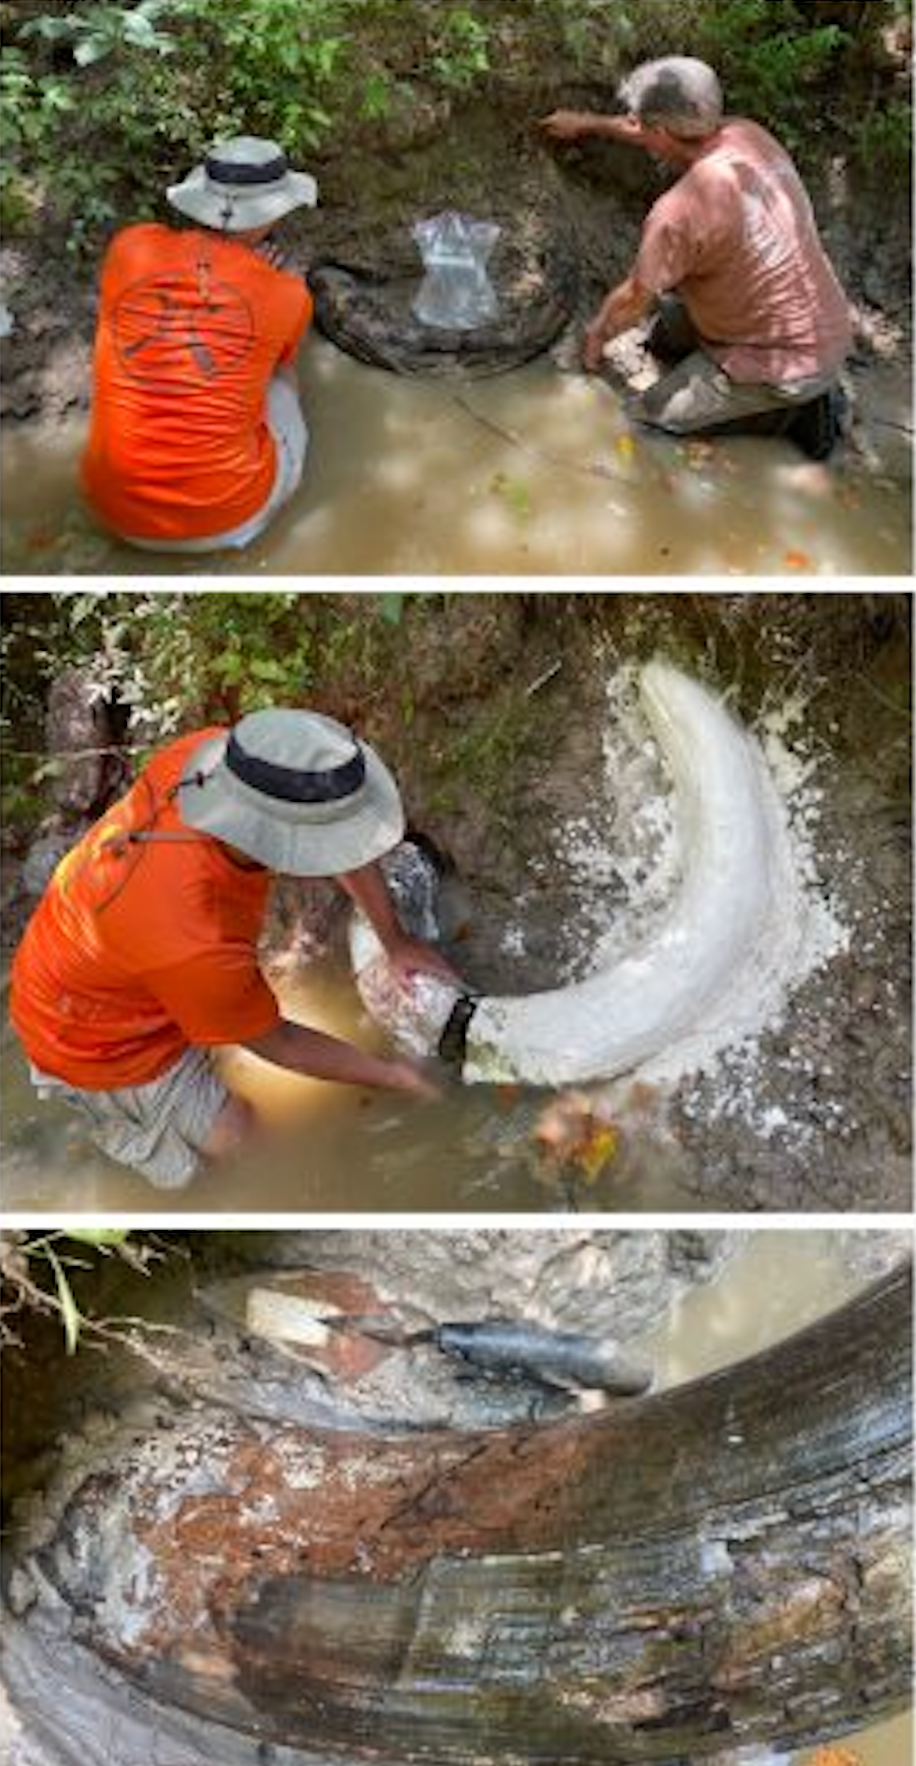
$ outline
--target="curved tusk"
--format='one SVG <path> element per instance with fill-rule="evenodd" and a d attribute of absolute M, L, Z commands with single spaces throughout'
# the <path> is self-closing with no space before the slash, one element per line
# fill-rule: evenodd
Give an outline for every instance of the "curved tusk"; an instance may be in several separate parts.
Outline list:
<path fill-rule="evenodd" d="M 640 698 L 671 778 L 681 884 L 662 922 L 621 958 L 578 983 L 519 998 L 486 998 L 479 1003 L 470 1027 L 464 1073 L 468 1080 L 520 1080 L 545 1085 L 612 1077 L 664 1053 L 669 1067 L 684 1072 L 715 1045 L 760 1029 L 782 997 L 800 940 L 802 916 L 786 812 L 758 743 L 708 689 L 665 662 L 654 660 L 640 674 Z"/>
<path fill-rule="evenodd" d="M 787 811 L 756 738 L 741 726 L 714 692 L 657 658 L 644 667 L 639 678 L 640 701 L 670 777 L 679 882 L 662 919 L 623 955 L 604 963 L 582 981 L 521 997 L 484 997 L 477 1002 L 467 1029 L 463 1077 L 470 1082 L 520 1081 L 548 1086 L 609 1078 L 639 1068 L 646 1079 L 673 1079 L 698 1068 L 724 1047 L 759 1031 L 777 1018 L 793 980 L 811 966 L 811 910 L 797 872 Z M 392 984 L 383 951 L 370 927 L 361 921 L 351 931 L 351 953 L 360 991 L 370 1013 L 414 1054 L 434 1053 L 456 1001 L 456 991 L 436 977 L 418 976 L 410 992 Z"/>
<path fill-rule="evenodd" d="M 79 1760 L 130 1766 L 136 1758 L 104 1719 L 132 1684 L 157 1736 L 186 1712 L 205 1720 L 207 1744 L 189 1758 L 252 1766 L 279 1747 L 288 1766 L 330 1759 L 493 1766 L 564 1760 L 587 1766 L 665 1766 L 737 1749 L 810 1743 L 904 1706 L 910 1690 L 911 1269 L 904 1264 L 839 1311 L 766 1351 L 693 1383 L 587 1418 L 468 1434 L 445 1430 L 403 1436 L 301 1427 L 196 1402 L 135 1432 L 123 1421 L 112 1438 L 87 1440 L 50 1500 L 52 1533 L 18 1540 L 18 1578 L 31 1584 L 22 1619 L 4 1625 L 8 1680 L 17 1710 L 42 1733 L 73 1735 L 68 1675 L 73 1643 L 80 1647 L 88 1727 L 104 1741 L 104 1754 L 81 1748 Z M 71 1766 L 77 1755 L 54 1748 L 47 1766 Z"/>

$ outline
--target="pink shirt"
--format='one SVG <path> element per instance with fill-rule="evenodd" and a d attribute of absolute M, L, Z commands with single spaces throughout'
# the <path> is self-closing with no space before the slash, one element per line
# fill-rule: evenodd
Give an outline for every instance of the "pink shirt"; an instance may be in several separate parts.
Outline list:
<path fill-rule="evenodd" d="M 852 343 L 847 300 L 820 240 L 809 197 L 789 155 L 765 129 L 746 119 L 726 119 L 706 151 L 654 205 L 646 220 L 634 271 L 641 286 L 656 294 L 677 289 L 707 351 L 736 382 L 785 384 L 827 374 L 838 368 Z"/>

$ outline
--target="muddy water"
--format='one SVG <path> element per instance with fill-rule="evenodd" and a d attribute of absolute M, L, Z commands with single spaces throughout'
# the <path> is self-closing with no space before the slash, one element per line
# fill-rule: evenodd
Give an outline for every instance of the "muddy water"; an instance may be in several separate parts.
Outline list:
<path fill-rule="evenodd" d="M 290 510 L 244 554 L 207 560 L 207 572 L 473 574 L 906 574 L 911 564 L 911 528 L 908 453 L 902 435 L 891 427 L 869 427 L 868 454 L 825 468 L 806 461 L 786 441 L 749 439 L 690 444 L 628 430 L 617 395 L 605 384 L 579 374 L 561 374 L 547 361 L 489 380 L 412 380 L 365 367 L 319 339 L 306 352 L 301 378 L 312 440 L 306 479 Z M 10 429 L 2 447 L 2 485 L 6 515 L 3 563 L 7 573 L 199 574 L 202 561 L 136 553 L 100 534 L 78 502 L 75 467 L 85 432 L 83 418 L 55 430 Z"/>
<path fill-rule="evenodd" d="M 845 1736 L 837 1746 L 839 1750 L 845 1749 L 852 1755 L 848 1762 L 839 1751 L 836 1766 L 904 1766 L 913 1759 L 915 1735 L 912 1716 L 908 1713 Z M 833 1766 L 820 1749 L 807 1749 L 791 1757 L 791 1766 Z M 759 1766 L 769 1766 L 765 1758 L 761 1758 Z M 746 1766 L 758 1765 L 750 1758 Z M 779 1765 L 771 1756 L 771 1766 Z"/>
<path fill-rule="evenodd" d="M 441 1099 L 426 1104 L 392 1094 L 338 1086 L 285 1073 L 238 1049 L 227 1052 L 222 1067 L 234 1090 L 253 1101 L 270 1134 L 265 1144 L 196 1177 L 185 1190 L 161 1192 L 93 1150 L 69 1110 L 35 1099 L 18 1045 L 8 1029 L 2 1047 L 2 1100 L 4 1124 L 3 1195 L 6 1208 L 26 1212 L 57 1208 L 132 1213 L 166 1205 L 170 1211 L 266 1210 L 287 1211 L 533 1211 L 599 1208 L 640 1212 L 699 1207 L 682 1183 L 680 1150 L 631 1139 L 607 1175 L 590 1182 L 576 1169 L 558 1168 L 538 1153 L 532 1135 L 546 1095 L 512 1088 L 464 1088 L 445 1079 Z M 317 966 L 308 980 L 278 985 L 278 995 L 286 1015 L 375 1049 L 382 1046 L 362 1014 L 351 978 L 326 963 Z"/>

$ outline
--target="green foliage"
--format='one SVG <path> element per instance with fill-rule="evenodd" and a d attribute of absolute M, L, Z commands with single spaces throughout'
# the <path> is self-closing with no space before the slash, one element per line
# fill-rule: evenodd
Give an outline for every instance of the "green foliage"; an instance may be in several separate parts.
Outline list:
<path fill-rule="evenodd" d="M 751 114 L 776 130 L 793 147 L 812 126 L 811 89 L 825 78 L 840 49 L 851 43 L 848 34 L 835 23 L 808 26 L 804 7 L 793 0 L 729 0 L 729 5 L 703 11 L 696 52 L 716 67 L 727 93 L 729 110 Z"/>
<path fill-rule="evenodd" d="M 913 114 L 911 102 L 901 98 L 892 100 L 883 107 L 870 109 L 863 117 L 857 128 L 854 145 L 856 161 L 869 177 L 876 181 L 893 183 L 905 178 L 910 170 L 913 133 Z"/>
<path fill-rule="evenodd" d="M 367 121 L 378 121 L 383 120 L 390 115 L 393 108 L 394 93 L 391 81 L 382 73 L 375 72 L 370 74 L 363 84 L 359 115 Z"/>
<path fill-rule="evenodd" d="M 370 134 L 428 109 L 431 92 L 447 93 L 455 107 L 500 78 L 555 78 L 560 102 L 563 82 L 585 77 L 607 85 L 644 56 L 675 52 L 701 55 L 720 69 L 731 109 L 757 116 L 796 149 L 818 135 L 829 99 L 831 129 L 844 112 L 855 120 L 867 75 L 869 122 L 860 139 L 888 169 L 903 164 L 905 116 L 896 97 L 876 94 L 874 50 L 883 29 L 911 12 L 911 0 L 874 0 L 847 8 L 799 0 L 600 0 L 469 0 L 457 5 L 426 0 L 211 0 L 136 0 L 132 4 L 88 3 L 52 6 L 28 23 L 12 26 L 0 63 L 3 105 L 0 218 L 11 229 L 51 224 L 67 228 L 71 252 L 96 251 L 110 225 L 159 211 L 165 185 L 183 175 L 213 141 L 244 132 L 277 138 L 294 159 L 339 146 L 357 162 Z M 450 170 L 460 188 L 462 171 L 457 157 Z"/>
<path fill-rule="evenodd" d="M 268 134 L 290 150 L 318 145 L 333 124 L 327 97 L 338 88 L 349 43 L 342 29 L 348 10 L 344 0 L 309 0 L 307 7 L 290 5 L 287 0 L 234 0 L 231 5 L 214 6 L 211 0 L 173 0 L 173 10 L 191 28 L 184 41 L 198 65 L 198 79 L 220 90 L 222 103 L 232 115 L 245 118 L 245 132 Z"/>
<path fill-rule="evenodd" d="M 242 591 L 211 593 L 171 591 L 150 594 L 56 591 L 41 596 L 36 617 L 31 611 L 33 597 L 14 598 L 2 639 L 4 735 L 7 752 L 3 803 L 7 820 L 34 817 L 43 758 L 27 756 L 27 769 L 8 764 L 19 750 L 27 747 L 50 682 L 68 667 L 82 667 L 101 696 L 116 699 L 132 711 L 131 741 L 142 751 L 182 730 L 214 719 L 221 721 L 273 704 L 303 705 L 352 677 L 365 686 L 390 670 L 391 656 L 404 650 L 401 632 L 412 596 L 389 593 L 358 599 L 357 610 L 338 596 Z"/>
<path fill-rule="evenodd" d="M 25 54 L 16 47 L 4 45 L 0 53 L 0 223 L 14 232 L 38 206 L 43 180 L 53 171 L 57 155 L 52 148 L 62 118 L 70 116 L 75 104 L 74 96 L 67 83 L 55 77 L 37 77 L 30 72 Z M 26 168 L 34 178 L 37 172 L 37 191 L 31 181 Z"/>
<path fill-rule="evenodd" d="M 172 54 L 177 46 L 171 35 L 156 28 L 157 22 L 170 8 L 171 0 L 140 0 L 132 7 L 103 3 L 86 5 L 81 12 L 72 11 L 62 14 L 42 15 L 21 27 L 20 37 L 38 36 L 51 43 L 63 42 L 71 45 L 75 62 L 82 67 L 89 66 L 125 47 L 155 52 L 161 55 Z"/>
<path fill-rule="evenodd" d="M 468 7 L 459 7 L 449 10 L 438 36 L 438 45 L 431 57 L 431 69 L 444 86 L 456 90 L 467 90 L 490 71 L 490 28 Z"/>
<path fill-rule="evenodd" d="M 59 1313 L 64 1334 L 67 1354 L 74 1355 L 88 1321 L 80 1309 L 74 1296 L 68 1271 L 93 1267 L 83 1259 L 58 1249 L 61 1240 L 69 1240 L 92 1248 L 104 1256 L 125 1245 L 129 1235 L 126 1230 L 107 1228 L 95 1229 L 77 1228 L 24 1239 L 21 1246 L 22 1253 L 29 1264 L 47 1262 L 54 1278 L 54 1293 L 43 1290 L 45 1302 Z"/>
<path fill-rule="evenodd" d="M 597 75 L 619 73 L 626 58 L 638 59 L 637 47 L 640 33 L 640 8 L 637 0 L 618 0 L 609 19 L 607 0 L 549 0 L 541 9 L 541 21 L 557 29 L 562 50 L 580 74 Z"/>

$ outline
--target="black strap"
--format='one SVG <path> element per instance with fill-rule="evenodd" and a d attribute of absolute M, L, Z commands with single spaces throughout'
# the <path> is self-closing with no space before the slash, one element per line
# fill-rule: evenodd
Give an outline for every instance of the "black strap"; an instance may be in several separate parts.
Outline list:
<path fill-rule="evenodd" d="M 237 163 L 220 159 L 216 154 L 208 155 L 205 161 L 205 170 L 211 181 L 221 184 L 244 186 L 254 186 L 277 182 L 286 175 L 288 168 L 287 156 L 282 153 L 263 164 Z"/>
<path fill-rule="evenodd" d="M 468 1028 L 479 1001 L 467 994 L 461 994 L 456 1000 L 439 1040 L 437 1051 L 439 1058 L 449 1064 L 461 1067 L 465 1059 Z"/>
<path fill-rule="evenodd" d="M 287 802 L 312 803 L 326 803 L 338 801 L 354 794 L 364 782 L 366 769 L 363 751 L 357 746 L 351 758 L 336 768 L 311 771 L 289 768 L 246 753 L 235 732 L 231 730 L 225 752 L 225 765 L 233 775 L 251 788 L 267 796 Z"/>

